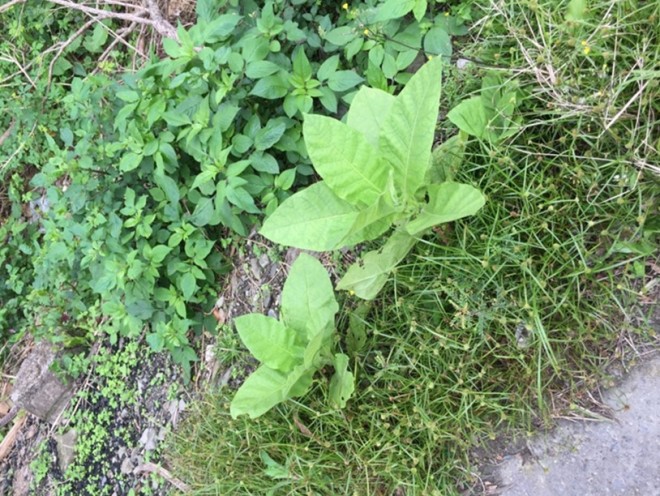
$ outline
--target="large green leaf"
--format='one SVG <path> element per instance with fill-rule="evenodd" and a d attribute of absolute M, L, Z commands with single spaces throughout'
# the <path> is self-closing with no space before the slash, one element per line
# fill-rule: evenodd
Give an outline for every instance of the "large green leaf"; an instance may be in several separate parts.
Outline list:
<path fill-rule="evenodd" d="M 442 63 L 439 57 L 428 62 L 414 75 L 396 98 L 388 115 L 382 126 L 380 144 L 380 152 L 394 167 L 394 176 L 396 188 L 408 199 L 413 199 L 417 190 L 423 185 L 425 176 L 430 163 L 431 153 L 438 113 L 441 87 Z"/>
<path fill-rule="evenodd" d="M 297 330 L 289 328 L 275 319 L 261 314 L 254 313 L 241 316 L 235 319 L 236 328 L 242 341 L 256 359 L 271 368 L 284 372 L 292 370 L 296 364 L 302 362 L 304 349 L 300 335 Z"/>
<path fill-rule="evenodd" d="M 344 354 L 335 354 L 333 363 L 335 372 L 331 379 L 329 387 L 329 398 L 332 405 L 340 408 L 344 408 L 348 400 L 352 395 L 355 387 L 354 382 L 354 375 L 348 369 L 349 357 Z"/>
<path fill-rule="evenodd" d="M 375 147 L 379 147 L 379 138 L 382 125 L 388 115 L 395 100 L 394 96 L 384 91 L 363 86 L 356 94 L 351 102 L 351 106 L 347 113 L 347 124 L 354 129 L 361 132 L 369 142 Z"/>
<path fill-rule="evenodd" d="M 389 274 L 408 253 L 417 240 L 402 229 L 394 232 L 381 249 L 366 253 L 360 261 L 352 265 L 337 285 L 337 289 L 347 290 L 355 293 L 358 297 L 372 301 L 387 281 Z"/>
<path fill-rule="evenodd" d="M 233 419 L 246 413 L 251 418 L 255 418 L 265 413 L 276 405 L 293 396 L 300 396 L 310 387 L 313 372 L 301 366 L 286 374 L 263 365 L 250 375 L 236 393 L 230 406 L 230 413 Z"/>
<path fill-rule="evenodd" d="M 338 120 L 318 115 L 306 115 L 303 126 L 303 133 L 308 153 L 315 169 L 337 196 L 354 205 L 372 205 L 383 192 L 385 187 L 388 173 L 386 163 L 379 159 L 377 150 L 370 144 L 362 134 Z"/>
<path fill-rule="evenodd" d="M 481 96 L 476 96 L 463 101 L 459 105 L 455 107 L 447 114 L 447 118 L 461 130 L 472 136 L 480 138 L 484 137 L 488 122 L 483 102 Z"/>
<path fill-rule="evenodd" d="M 275 212 L 265 221 L 260 233 L 271 241 L 288 246 L 318 251 L 326 251 L 340 248 L 342 241 L 349 232 L 359 213 L 357 209 L 349 203 L 337 197 L 322 180 L 286 199 Z"/>
<path fill-rule="evenodd" d="M 282 320 L 286 326 L 294 329 L 305 336 L 306 342 L 321 330 L 329 327 L 333 329 L 335 316 L 339 308 L 334 296 L 333 288 L 326 270 L 317 259 L 302 252 L 292 266 L 282 291 L 281 300 L 281 306 Z"/>
<path fill-rule="evenodd" d="M 441 184 L 430 185 L 428 189 L 429 202 L 422 209 L 421 213 L 413 220 L 406 225 L 406 231 L 412 235 L 418 234 L 432 226 L 456 220 L 476 213 L 485 204 L 485 198 L 479 190 L 469 185 L 451 182 L 446 182 Z"/>

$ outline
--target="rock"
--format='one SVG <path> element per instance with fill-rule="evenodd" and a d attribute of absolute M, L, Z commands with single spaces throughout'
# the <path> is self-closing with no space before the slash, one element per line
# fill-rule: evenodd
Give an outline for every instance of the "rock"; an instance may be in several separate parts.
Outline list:
<path fill-rule="evenodd" d="M 52 372 L 48 369 L 58 356 L 49 343 L 43 342 L 36 345 L 34 349 L 22 364 L 17 374 L 11 397 L 14 404 L 43 420 L 54 423 L 58 420 L 72 396 L 72 384 L 66 384 Z"/>
<path fill-rule="evenodd" d="M 499 466 L 497 476 L 502 496 L 597 496 L 660 495 L 660 421 L 657 413 L 660 406 L 660 356 L 656 356 L 633 372 L 621 385 L 603 394 L 603 403 L 610 408 L 614 416 L 614 421 L 596 417 L 589 421 L 572 422 L 562 421 L 552 433 L 540 434 L 526 442 L 532 457 L 527 462 L 519 455 L 508 458 Z"/>
<path fill-rule="evenodd" d="M 123 461 L 120 468 L 121 473 L 126 474 L 131 474 L 133 471 L 135 467 L 130 457 L 126 457 Z"/>
<path fill-rule="evenodd" d="M 143 446 L 145 450 L 150 451 L 155 449 L 157 444 L 158 437 L 158 433 L 155 428 L 148 427 L 150 428 L 145 429 L 140 437 L 139 444 Z"/>
<path fill-rule="evenodd" d="M 57 446 L 57 450 L 59 467 L 62 473 L 65 473 L 70 464 L 72 463 L 75 458 L 75 449 L 77 438 L 77 433 L 75 429 L 71 429 L 64 434 L 54 436 Z"/>

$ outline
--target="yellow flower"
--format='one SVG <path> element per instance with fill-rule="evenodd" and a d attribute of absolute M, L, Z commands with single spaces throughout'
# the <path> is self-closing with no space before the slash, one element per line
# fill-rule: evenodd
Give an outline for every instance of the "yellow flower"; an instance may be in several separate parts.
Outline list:
<path fill-rule="evenodd" d="M 591 49 L 589 46 L 585 46 L 583 50 L 583 52 L 586 56 L 587 55 L 590 53 Z"/>
<path fill-rule="evenodd" d="M 365 36 L 369 36 L 370 32 L 371 31 L 367 28 L 365 28 L 363 32 Z"/>
<path fill-rule="evenodd" d="M 343 3 L 342 6 L 341 6 L 343 10 L 348 10 L 349 6 L 349 4 L 347 3 Z"/>

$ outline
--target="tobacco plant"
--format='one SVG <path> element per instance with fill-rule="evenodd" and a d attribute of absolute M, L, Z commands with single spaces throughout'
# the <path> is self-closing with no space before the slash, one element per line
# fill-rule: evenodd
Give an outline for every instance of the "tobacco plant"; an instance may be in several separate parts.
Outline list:
<path fill-rule="evenodd" d="M 303 129 L 304 140 L 312 163 L 323 180 L 291 196 L 264 223 L 260 233 L 276 243 L 317 251 L 333 250 L 376 239 L 394 226 L 392 234 L 380 249 L 366 253 L 359 262 L 351 266 L 337 287 L 348 290 L 365 299 L 373 299 L 384 285 L 389 274 L 406 255 L 422 235 L 434 226 L 475 214 L 485 202 L 482 194 L 472 186 L 449 181 L 436 182 L 432 152 L 441 86 L 441 60 L 434 59 L 423 66 L 411 79 L 398 96 L 363 86 L 354 97 L 345 123 L 325 116 L 306 114 Z"/>
<path fill-rule="evenodd" d="M 254 419 L 287 399 L 302 396 L 311 386 L 314 374 L 321 368 L 332 364 L 335 370 L 329 386 L 329 401 L 334 406 L 343 408 L 354 390 L 354 376 L 348 369 L 349 356 L 332 352 L 335 329 L 335 315 L 339 308 L 327 273 L 319 261 L 309 255 L 302 253 L 293 265 L 282 291 L 281 320 L 255 313 L 242 316 L 235 319 L 236 328 L 243 343 L 262 365 L 252 373 L 237 392 L 231 404 L 231 414 L 234 418 L 245 413 Z"/>

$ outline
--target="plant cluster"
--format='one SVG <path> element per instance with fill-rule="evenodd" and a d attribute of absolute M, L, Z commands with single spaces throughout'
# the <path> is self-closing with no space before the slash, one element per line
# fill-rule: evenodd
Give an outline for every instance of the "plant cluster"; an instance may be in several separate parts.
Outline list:
<path fill-rule="evenodd" d="M 22 183 L 11 196 L 19 218 L 21 201 L 35 201 L 35 220 L 21 240 L 19 225 L 2 224 L 11 247 L 0 255 L 9 283 L 0 287 L 0 297 L 14 328 L 30 327 L 31 331 L 73 347 L 96 339 L 99 328 L 114 342 L 120 337 L 137 338 L 147 326 L 147 340 L 155 350 L 168 349 L 188 374 L 195 358 L 190 331 L 215 330 L 215 320 L 208 316 L 215 302 L 218 280 L 229 268 L 223 251 L 235 235 L 244 235 L 261 216 L 272 213 L 295 189 L 312 181 L 313 171 L 302 135 L 303 114 L 314 111 L 340 115 L 355 95 L 358 85 L 368 82 L 390 92 L 407 81 L 424 53 L 450 55 L 451 36 L 464 33 L 463 20 L 424 2 L 407 2 L 403 9 L 392 2 L 369 1 L 343 6 L 300 0 L 272 0 L 261 5 L 248 1 L 205 0 L 197 3 L 197 24 L 177 30 L 177 40 L 164 39 L 165 58 L 152 60 L 136 73 L 115 76 L 109 71 L 92 70 L 85 57 L 104 49 L 109 40 L 100 26 L 69 45 L 54 63 L 55 71 L 38 71 L 42 98 L 55 108 L 51 119 L 39 120 L 33 159 L 20 158 L 34 165 L 30 187 Z M 36 116 L 23 111 L 10 143 L 16 145 Z M 15 17 L 15 33 L 22 33 L 23 19 Z M 39 13 L 50 19 L 55 14 L 47 8 Z"/>

